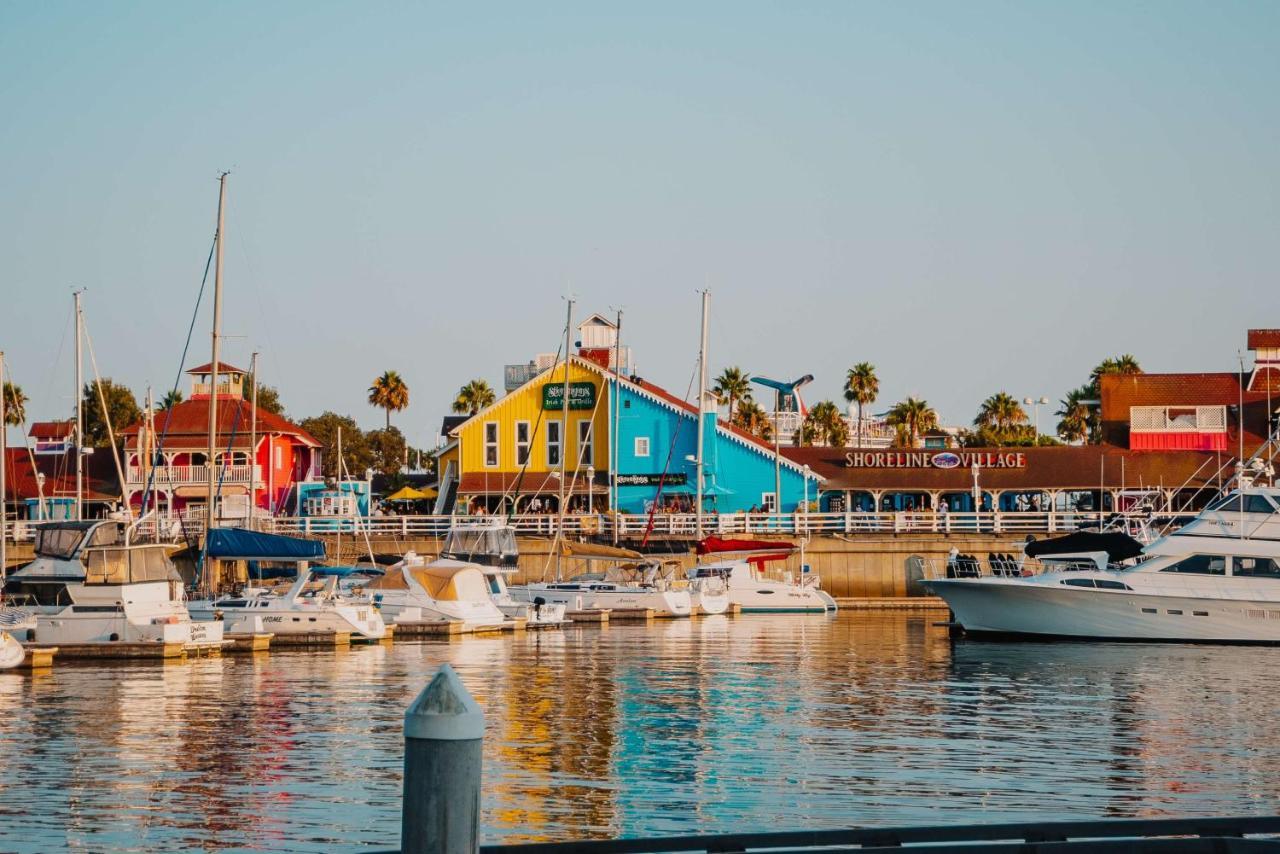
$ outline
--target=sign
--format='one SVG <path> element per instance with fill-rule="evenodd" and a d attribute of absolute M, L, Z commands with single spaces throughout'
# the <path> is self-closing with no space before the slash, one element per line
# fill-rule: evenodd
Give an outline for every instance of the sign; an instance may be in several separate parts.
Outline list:
<path fill-rule="evenodd" d="M 569 410 L 589 410 L 594 408 L 596 404 L 596 386 L 590 382 L 570 382 L 569 387 Z M 542 386 L 542 410 L 561 411 L 564 407 L 563 403 L 564 383 L 547 383 Z"/>
<path fill-rule="evenodd" d="M 969 469 L 976 465 L 980 468 L 1027 468 L 1026 454 L 1022 452 L 998 452 L 978 451 L 972 452 L 888 451 L 884 452 L 848 452 L 845 456 L 845 466 L 849 468 L 930 468 L 951 469 L 956 468 Z"/>
<path fill-rule="evenodd" d="M 661 474 L 619 474 L 614 477 L 617 486 L 657 486 L 661 482 L 664 486 L 679 486 L 687 484 L 687 475 L 682 473 L 672 473 L 665 476 Z"/>

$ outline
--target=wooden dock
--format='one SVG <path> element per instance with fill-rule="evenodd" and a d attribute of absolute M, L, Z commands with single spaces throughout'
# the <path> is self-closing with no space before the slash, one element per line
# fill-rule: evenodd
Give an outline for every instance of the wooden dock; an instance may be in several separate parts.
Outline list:
<path fill-rule="evenodd" d="M 572 623 L 608 623 L 610 619 L 611 610 L 607 609 L 596 610 L 566 611 L 566 618 Z"/>
<path fill-rule="evenodd" d="M 59 659 L 177 659 L 184 658 L 188 653 L 184 643 L 138 642 L 116 642 L 64 644 L 54 648 Z"/>
<path fill-rule="evenodd" d="M 317 632 L 291 633 L 276 633 L 271 642 L 274 647 L 330 647 L 351 646 L 351 632 L 319 631 Z"/>
<path fill-rule="evenodd" d="M 52 668 L 54 657 L 59 651 L 59 647 L 41 647 L 24 645 L 25 651 L 23 664 L 19 665 L 20 669 L 35 670 Z"/>
<path fill-rule="evenodd" d="M 232 641 L 231 652 L 257 652 L 269 650 L 274 634 L 263 632 L 249 632 L 247 633 L 228 633 L 224 635 L 224 639 Z"/>
<path fill-rule="evenodd" d="M 608 611 L 608 621 L 638 621 L 647 622 L 653 620 L 657 615 L 654 609 L 648 608 L 615 608 Z"/>
<path fill-rule="evenodd" d="M 445 621 L 402 621 L 394 624 L 397 638 L 450 637 L 469 634 L 516 632 L 526 631 L 527 620 L 508 620 L 501 623 L 476 623 Z"/>

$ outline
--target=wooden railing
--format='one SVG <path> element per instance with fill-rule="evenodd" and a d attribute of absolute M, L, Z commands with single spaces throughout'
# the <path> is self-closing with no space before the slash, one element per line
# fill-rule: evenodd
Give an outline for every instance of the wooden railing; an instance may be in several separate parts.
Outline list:
<path fill-rule="evenodd" d="M 145 484 L 150 476 L 155 485 L 183 485 L 208 483 L 208 468 L 202 464 L 194 466 L 158 466 L 145 470 L 141 467 L 132 466 L 128 468 L 127 475 L 129 484 Z M 252 474 L 256 483 L 264 484 L 261 467 L 255 464 L 237 464 L 220 467 L 215 477 L 223 483 L 247 484 Z"/>

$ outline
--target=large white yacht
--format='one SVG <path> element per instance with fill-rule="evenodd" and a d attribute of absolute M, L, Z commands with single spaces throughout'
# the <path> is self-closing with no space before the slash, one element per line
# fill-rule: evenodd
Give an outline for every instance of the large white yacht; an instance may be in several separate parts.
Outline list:
<path fill-rule="evenodd" d="M 282 593 L 259 587 L 246 587 L 236 594 L 190 603 L 191 613 L 196 620 L 213 622 L 226 626 L 229 633 L 269 632 L 275 634 L 350 633 L 354 639 L 378 640 L 386 636 L 386 623 L 376 604 L 365 597 L 343 594 L 338 587 L 343 572 L 329 571 L 323 567 L 311 568 L 302 564 L 292 584 Z"/>
<path fill-rule="evenodd" d="M 785 559 L 795 548 L 789 543 L 766 541 L 735 540 L 707 537 L 697 545 L 699 555 L 741 553 L 748 556 L 744 559 L 699 563 L 687 572 L 692 584 L 697 584 L 709 579 L 722 579 L 727 588 L 729 603 L 744 613 L 823 613 L 836 610 L 837 604 L 832 596 L 821 590 L 817 576 L 806 576 L 799 584 L 787 579 L 769 579 L 762 566 L 766 561 Z"/>
<path fill-rule="evenodd" d="M 1077 548 L 1078 554 L 1043 554 L 1040 561 L 1025 556 L 1015 570 L 986 573 L 978 562 L 957 573 L 954 562 L 933 569 L 922 583 L 947 602 L 965 632 L 1126 640 L 1280 643 L 1280 489 L 1246 484 L 1214 502 L 1184 527 L 1145 546 L 1135 563 L 1125 566 L 1100 559 L 1100 549 Z"/>
<path fill-rule="evenodd" d="M 14 628 L 18 638 L 50 645 L 64 645 L 113 642 L 182 644 L 189 649 L 222 646 L 223 625 L 192 622 L 185 599 L 182 580 L 169 557 L 173 546 L 161 544 L 129 544 L 122 521 L 61 521 L 38 526 L 35 535 L 35 560 L 11 573 L 4 589 L 6 602 L 32 616 L 35 627 Z"/>
<path fill-rule="evenodd" d="M 507 618 L 492 598 L 482 567 L 472 563 L 446 558 L 428 562 L 414 552 L 408 552 L 400 562 L 388 568 L 383 576 L 368 583 L 362 589 L 373 596 L 391 621 L 437 621 L 460 622 L 476 625 L 502 624 Z"/>

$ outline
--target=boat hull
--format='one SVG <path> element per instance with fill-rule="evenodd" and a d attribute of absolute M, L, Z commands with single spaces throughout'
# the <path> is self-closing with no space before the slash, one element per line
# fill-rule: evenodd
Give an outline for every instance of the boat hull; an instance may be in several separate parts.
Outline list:
<path fill-rule="evenodd" d="M 1035 636 L 1057 638 L 1176 642 L 1211 642 L 1280 644 L 1280 602 L 1164 595 L 1134 591 L 1093 589 L 1030 583 L 1019 579 L 925 580 L 926 587 L 946 601 L 957 623 L 968 632 L 985 635 Z"/>
<path fill-rule="evenodd" d="M 779 583 L 767 582 L 755 582 L 739 586 L 731 584 L 728 595 L 730 603 L 737 606 L 742 613 L 826 613 L 828 609 L 827 603 L 812 589 Z"/>

